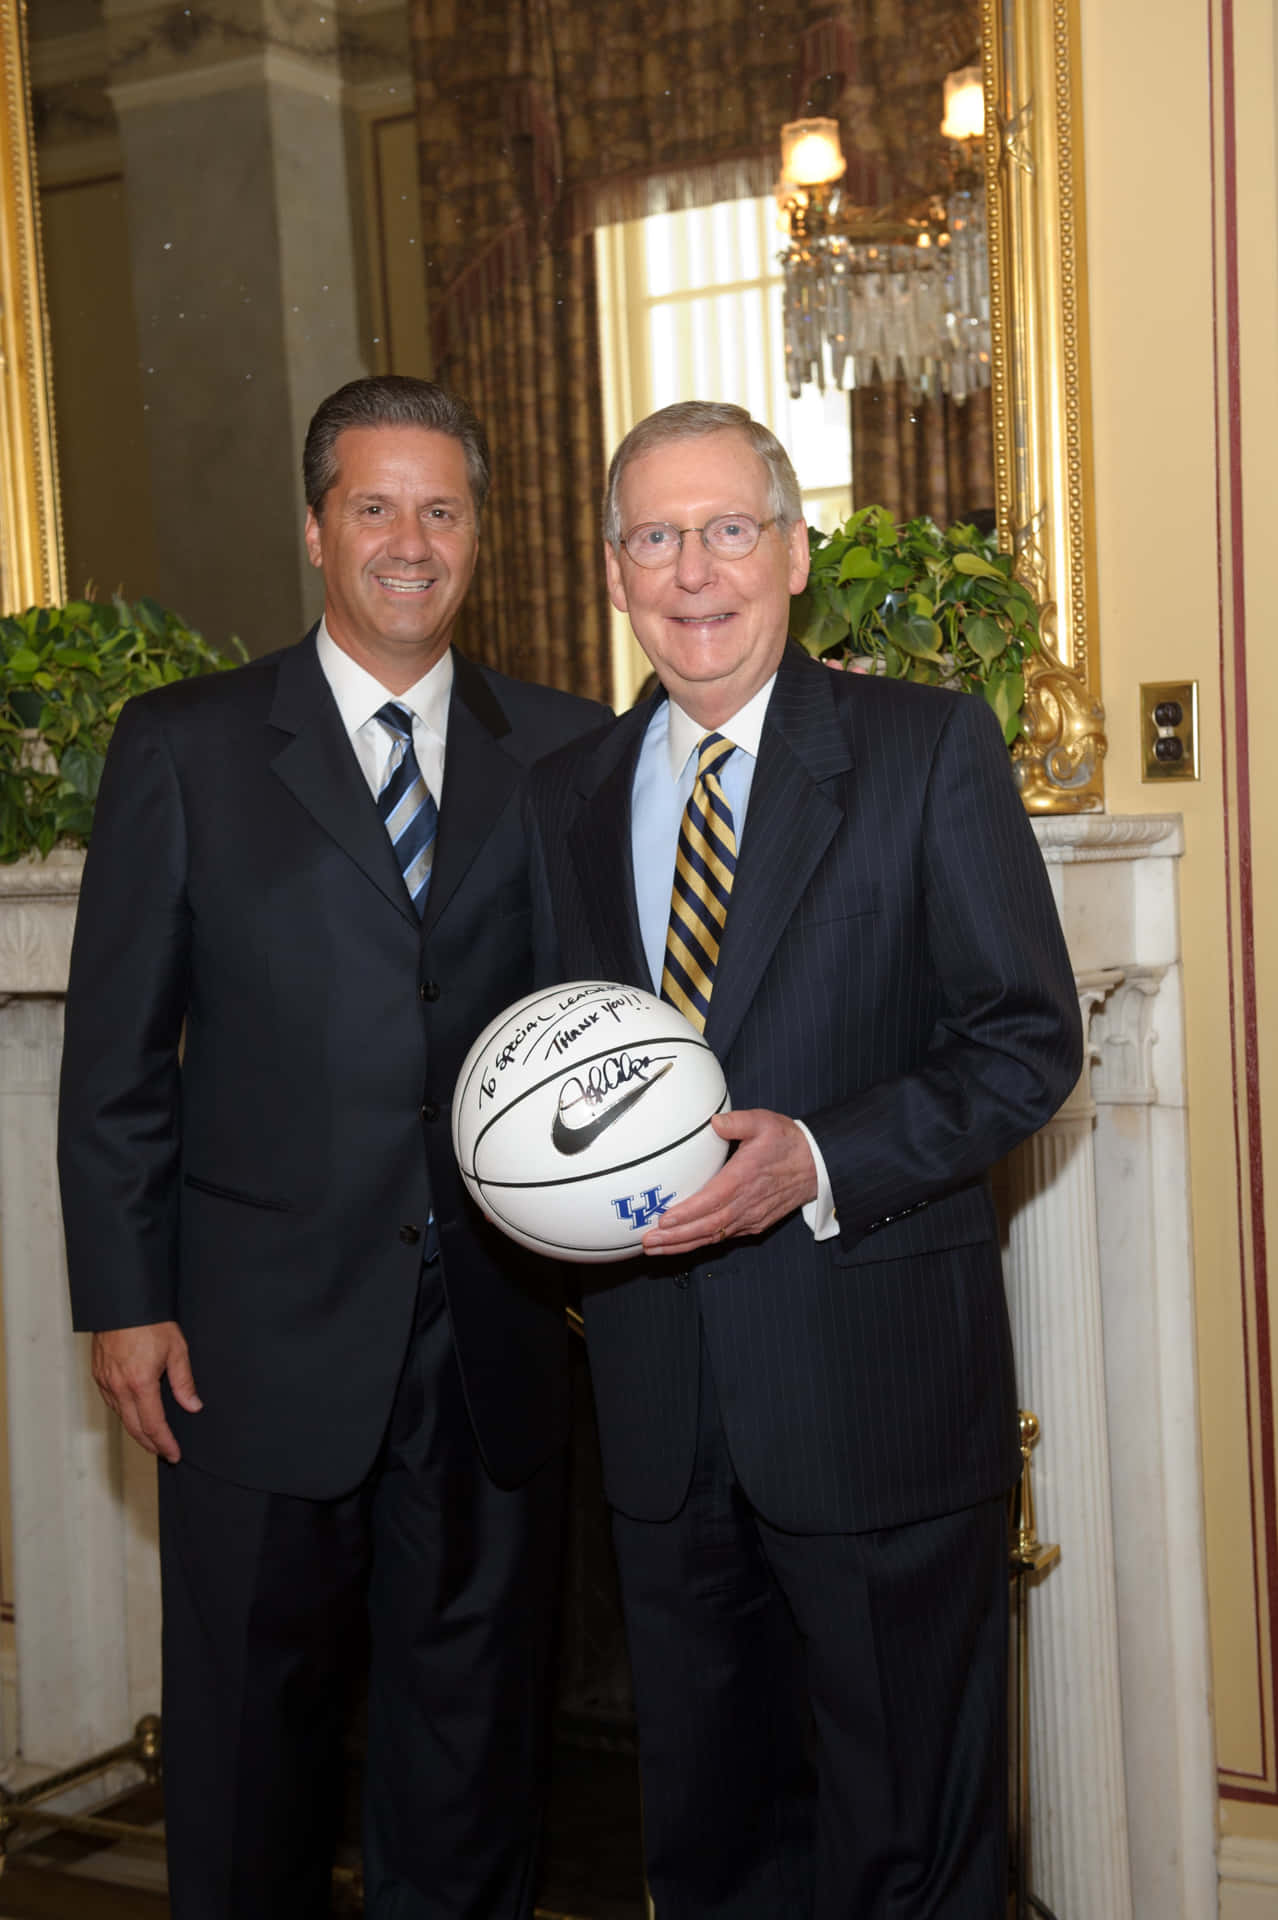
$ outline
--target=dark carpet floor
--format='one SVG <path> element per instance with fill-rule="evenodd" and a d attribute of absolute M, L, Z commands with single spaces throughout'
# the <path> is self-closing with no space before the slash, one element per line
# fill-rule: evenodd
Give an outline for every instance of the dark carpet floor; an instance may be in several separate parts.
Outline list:
<path fill-rule="evenodd" d="M 538 1906 L 548 1920 L 645 1920 L 635 1759 L 627 1754 L 561 1744 L 554 1754 L 546 1852 Z M 132 1844 L 103 1847 L 72 1835 L 35 1831 L 14 1838 L 0 1878 L 0 1920 L 168 1920 L 169 1906 L 162 1890 L 161 1850 Z M 160 1818 L 159 1790 L 142 1788 L 112 1809 L 113 1816 L 143 1825 Z M 334 1912 L 359 1913 L 353 1898 L 338 1885 Z"/>

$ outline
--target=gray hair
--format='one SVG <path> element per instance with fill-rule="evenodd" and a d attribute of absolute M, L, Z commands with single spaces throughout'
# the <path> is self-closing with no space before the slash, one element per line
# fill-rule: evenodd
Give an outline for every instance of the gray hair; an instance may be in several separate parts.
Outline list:
<path fill-rule="evenodd" d="M 352 380 L 322 401 L 308 426 L 303 455 L 303 475 L 306 501 L 318 521 L 321 516 L 324 498 L 339 477 L 336 444 L 339 434 L 350 428 L 394 426 L 420 427 L 452 437 L 462 445 L 476 517 L 481 513 L 489 491 L 491 476 L 490 452 L 484 429 L 468 403 L 432 382 L 406 375 L 387 374 Z"/>
<path fill-rule="evenodd" d="M 801 492 L 790 458 L 776 436 L 741 407 L 730 403 L 690 401 L 673 403 L 638 422 L 621 441 L 610 463 L 603 510 L 603 536 L 617 550 L 622 540 L 618 502 L 621 478 L 630 461 L 671 442 L 705 437 L 726 430 L 740 433 L 763 463 L 767 474 L 770 514 L 784 533 L 803 517 Z"/>

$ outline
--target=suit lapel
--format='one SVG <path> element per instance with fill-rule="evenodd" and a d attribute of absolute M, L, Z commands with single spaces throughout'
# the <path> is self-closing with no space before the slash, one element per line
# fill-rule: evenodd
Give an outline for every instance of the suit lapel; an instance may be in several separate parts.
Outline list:
<path fill-rule="evenodd" d="M 782 660 L 765 721 L 707 1023 L 706 1038 L 721 1059 L 725 1058 L 776 948 L 845 812 L 822 784 L 848 772 L 852 763 L 850 746 L 838 719 L 827 670 L 788 647 Z"/>
<path fill-rule="evenodd" d="M 471 866 L 521 778 L 524 769 L 501 747 L 501 738 L 510 732 L 510 721 L 486 679 L 470 661 L 454 651 L 454 679 L 449 711 L 443 795 L 439 797 L 440 821 L 425 915 L 425 930 L 430 931 Z"/>
<path fill-rule="evenodd" d="M 660 984 L 650 982 L 641 937 L 633 878 L 631 834 L 631 794 L 636 760 L 653 708 L 651 701 L 622 716 L 578 774 L 578 784 L 585 802 L 569 834 L 569 850 L 577 871 L 590 934 L 599 957 L 599 975 L 657 992 Z"/>
<path fill-rule="evenodd" d="M 314 630 L 299 645 L 285 650 L 280 657 L 276 689 L 269 724 L 290 736 L 272 760 L 272 771 L 367 877 L 414 926 L 418 921 L 383 825 L 348 738 L 317 657 Z"/>

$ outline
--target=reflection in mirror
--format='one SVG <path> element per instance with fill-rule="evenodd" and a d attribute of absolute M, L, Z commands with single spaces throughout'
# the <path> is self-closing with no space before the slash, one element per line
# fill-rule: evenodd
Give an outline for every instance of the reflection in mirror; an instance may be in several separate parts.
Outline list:
<path fill-rule="evenodd" d="M 444 9 L 409 11 L 404 0 L 347 0 L 327 11 L 231 0 L 193 7 L 141 0 L 31 0 L 33 102 L 45 223 L 70 586 L 154 592 L 216 640 L 237 631 L 256 652 L 295 637 L 318 607 L 317 583 L 303 557 L 297 451 L 311 407 L 326 390 L 364 370 L 436 371 L 471 394 L 494 428 L 505 523 L 491 518 L 467 641 L 510 670 L 608 691 L 593 488 L 580 480 L 601 456 L 606 427 L 592 364 L 600 314 L 578 244 L 653 206 L 702 208 L 774 187 L 785 112 L 838 119 L 848 194 L 870 215 L 953 194 L 955 142 L 940 131 L 946 82 L 982 57 L 988 115 L 984 159 L 991 274 L 991 394 L 977 386 L 964 403 L 881 365 L 838 402 L 851 412 L 850 497 L 944 520 L 995 515 L 1026 579 L 1044 599 L 1066 673 L 1033 693 L 1034 752 L 1046 770 L 1026 787 L 1027 803 L 1048 810 L 1100 804 L 1099 664 L 1089 618 L 1083 287 L 1078 263 L 1077 138 L 1066 11 L 1046 0 L 847 0 L 833 12 L 778 4 L 766 16 L 776 41 L 750 41 L 700 0 L 684 22 L 644 15 L 644 61 L 599 70 L 596 23 L 559 0 L 526 17 L 527 46 Z M 687 89 L 718 144 L 681 176 L 679 153 L 697 150 L 686 118 L 641 121 L 652 72 Z M 485 301 L 494 267 L 523 279 L 531 333 L 511 333 L 518 301 Z M 830 447 L 832 379 L 818 429 L 823 518 L 838 511 Z M 521 485 L 535 450 L 555 513 L 526 513 Z M 690 378 L 704 392 L 724 368 L 714 328 Z M 58 515 L 44 500 L 30 508 L 46 549 Z M 625 423 L 624 384 L 610 383 L 611 438 Z M 572 288 L 562 342 L 543 317 Z M 494 371 L 520 357 L 522 386 Z M 773 259 L 785 238 L 778 228 L 762 244 Z M 551 398 L 556 363 L 570 383 Z M 545 32 L 560 63 L 545 68 Z M 499 57 L 505 82 L 484 78 Z"/>
<path fill-rule="evenodd" d="M 258 652 L 297 632 L 317 608 L 316 586 L 300 550 L 297 448 L 315 399 L 360 370 L 428 370 L 406 9 L 358 2 L 320 13 L 226 0 L 199 9 L 126 0 L 31 0 L 32 85 L 59 418 L 69 585 L 155 592 L 215 639 L 235 630 Z M 906 8 L 874 0 L 862 10 L 856 80 L 842 95 L 856 179 L 880 205 L 944 194 L 954 173 L 953 144 L 940 136 L 946 75 L 977 56 L 976 0 L 932 0 Z M 885 363 L 850 403 L 867 470 L 850 491 L 905 512 L 990 508 L 987 423 L 972 434 L 949 399 L 901 387 Z M 761 237 L 768 264 L 766 323 L 734 366 L 726 323 L 694 357 L 676 342 L 664 366 L 649 358 L 653 387 L 754 401 L 764 358 L 769 387 L 783 377 L 775 262 L 781 239 L 775 217 Z M 778 424 L 826 500 L 826 521 L 846 508 L 847 476 L 830 467 L 830 427 L 847 413 L 805 404 Z M 974 436 L 985 471 L 979 483 L 943 484 Z M 683 249 L 690 266 L 676 291 L 689 300 L 701 290 L 698 249 Z"/>
<path fill-rule="evenodd" d="M 257 653 L 294 639 L 318 609 L 318 589 L 301 547 L 300 446 L 313 405 L 340 382 L 370 370 L 428 371 L 412 102 L 403 8 L 283 9 L 225 0 L 200 8 L 119 0 L 33 0 L 30 10 L 32 97 L 43 213 L 69 585 L 154 593 L 216 641 L 235 631 Z"/>

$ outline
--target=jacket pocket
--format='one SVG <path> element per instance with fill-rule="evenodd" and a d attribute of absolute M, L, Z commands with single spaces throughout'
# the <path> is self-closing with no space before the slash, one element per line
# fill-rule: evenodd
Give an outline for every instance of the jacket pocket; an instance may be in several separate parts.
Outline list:
<path fill-rule="evenodd" d="M 793 928 L 809 929 L 819 925 L 875 916 L 881 912 L 881 889 L 876 881 L 867 885 L 851 889 L 821 891 L 815 899 L 802 899 L 789 924 Z"/>
<path fill-rule="evenodd" d="M 291 1212 L 295 1210 L 292 1203 L 277 1197 L 253 1193 L 225 1185 L 208 1181 L 187 1172 L 183 1178 L 183 1185 L 206 1195 L 234 1203 L 274 1212 Z"/>

